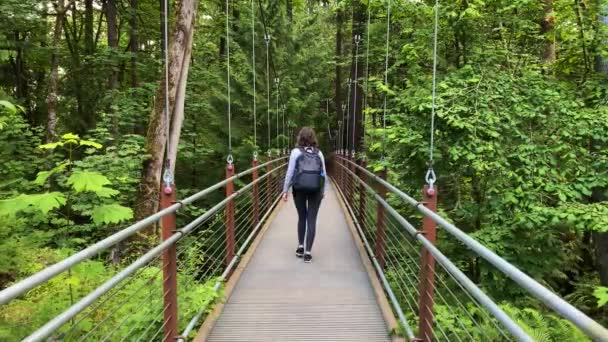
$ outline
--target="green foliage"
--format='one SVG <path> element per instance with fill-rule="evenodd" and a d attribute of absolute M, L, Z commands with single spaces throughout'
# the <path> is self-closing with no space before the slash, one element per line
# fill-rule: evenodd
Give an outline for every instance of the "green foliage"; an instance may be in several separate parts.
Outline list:
<path fill-rule="evenodd" d="M 32 195 L 23 194 L 11 199 L 0 201 L 0 215 L 12 217 L 15 217 L 18 212 L 27 211 L 35 210 L 39 211 L 43 214 L 48 214 L 51 210 L 59 208 L 66 204 L 66 197 L 61 192 L 49 192 L 41 194 L 30 194 Z"/>
<path fill-rule="evenodd" d="M 115 204 L 109 204 L 96 207 L 92 212 L 91 217 L 94 223 L 98 225 L 103 224 L 116 224 L 133 218 L 133 212 L 130 208 L 119 205 L 114 203 Z"/>
<path fill-rule="evenodd" d="M 598 302 L 597 303 L 598 307 L 602 307 L 608 303 L 608 287 L 604 287 L 600 286 L 601 287 L 596 288 L 593 294 L 597 298 Z"/>

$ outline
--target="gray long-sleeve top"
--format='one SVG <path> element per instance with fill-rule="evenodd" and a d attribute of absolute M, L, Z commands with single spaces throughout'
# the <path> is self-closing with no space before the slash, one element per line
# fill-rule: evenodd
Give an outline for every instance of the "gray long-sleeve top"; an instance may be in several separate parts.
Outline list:
<path fill-rule="evenodd" d="M 302 153 L 299 148 L 296 148 L 291 151 L 283 188 L 283 192 L 286 193 L 289 191 L 294 172 L 295 172 L 296 162 L 298 158 Z M 323 154 L 319 149 L 318 153 L 322 163 L 323 177 L 327 177 L 327 173 Z M 326 179 L 323 191 L 327 190 L 327 179 Z"/>

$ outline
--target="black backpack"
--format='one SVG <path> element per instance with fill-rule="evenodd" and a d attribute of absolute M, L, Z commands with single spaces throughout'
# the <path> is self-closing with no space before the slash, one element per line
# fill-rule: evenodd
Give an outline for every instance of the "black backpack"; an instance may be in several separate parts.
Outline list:
<path fill-rule="evenodd" d="M 301 154 L 296 161 L 296 165 L 294 178 L 292 186 L 295 191 L 313 193 L 321 190 L 324 184 L 324 182 L 322 162 L 317 149 L 312 147 L 307 147 L 305 148 L 300 148 Z"/>

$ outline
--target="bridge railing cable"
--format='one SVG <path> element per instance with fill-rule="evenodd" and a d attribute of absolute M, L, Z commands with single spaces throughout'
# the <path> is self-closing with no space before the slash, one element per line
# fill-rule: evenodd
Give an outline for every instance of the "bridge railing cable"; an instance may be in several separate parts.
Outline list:
<path fill-rule="evenodd" d="M 529 341 L 534 329 L 513 314 L 510 305 L 499 305 L 468 277 L 469 270 L 460 270 L 461 260 L 484 260 L 520 287 L 529 292 L 529 298 L 550 309 L 571 323 L 592 339 L 600 341 L 608 341 L 608 330 L 478 242 L 435 213 L 428 204 L 427 200 L 417 201 L 386 181 L 385 176 L 375 174 L 367 169 L 364 162 L 357 163 L 347 157 L 335 154 L 332 176 L 340 191 L 348 199 L 347 204 L 361 236 L 369 246 L 367 254 L 380 265 L 378 272 L 381 277 L 388 279 L 388 283 L 409 325 L 418 327 L 416 334 L 424 341 L 431 340 L 510 340 Z M 439 241 L 443 239 L 454 241 L 454 236 L 462 245 L 454 261 L 448 258 L 435 244 L 427 231 L 417 229 L 411 222 L 425 226 L 425 219 L 437 224 L 443 229 L 438 231 Z M 430 268 L 432 273 L 430 289 L 424 286 Z M 433 266 L 429 268 L 429 259 L 424 257 L 423 253 L 430 253 Z M 424 315 L 424 307 L 430 307 L 430 319 Z M 421 300 L 421 294 L 431 297 L 430 302 Z M 383 195 L 386 190 L 390 196 Z"/>
<path fill-rule="evenodd" d="M 38 272 L 31 276 L 16 283 L 0 292 L 0 305 L 3 305 L 20 296 L 37 286 L 70 269 L 78 264 L 95 256 L 99 253 L 123 241 L 150 226 L 156 223 L 162 218 L 179 210 L 213 193 L 217 190 L 223 187 L 228 183 L 236 180 L 253 173 L 256 170 L 261 170 L 267 166 L 282 160 L 287 157 L 281 157 L 256 166 L 239 173 L 212 186 L 198 192 L 168 207 L 161 210 L 154 214 L 139 221 L 63 260 Z"/>
<path fill-rule="evenodd" d="M 349 208 L 365 244 L 369 246 L 368 252 L 378 264 L 377 271 L 390 287 L 389 300 L 392 296 L 396 302 L 393 307 L 398 306 L 400 311 L 406 313 L 401 321 L 402 331 L 410 340 L 414 340 L 414 333 L 410 328 L 406 328 L 406 324 L 413 326 L 420 326 L 418 312 L 420 293 L 419 287 L 420 281 L 420 245 L 403 228 L 392 216 L 381 218 L 383 208 L 378 201 L 366 201 L 365 191 L 362 197 L 360 191 L 361 183 L 346 181 L 341 188 L 341 192 L 347 196 Z M 435 287 L 436 307 L 440 305 L 444 313 L 454 320 L 447 326 L 440 322 L 435 322 L 434 327 L 426 340 L 444 340 L 451 341 L 486 340 L 486 336 L 503 336 L 499 340 L 510 340 L 502 327 L 498 325 L 495 319 L 490 320 L 494 326 L 489 327 L 481 324 L 468 312 L 457 312 L 456 303 L 464 307 L 463 301 L 454 292 L 453 287 L 446 286 L 446 282 L 441 278 L 441 284 Z M 469 314 L 470 322 L 463 322 L 459 315 Z M 488 314 L 480 310 L 484 308 L 477 305 L 479 309 L 476 314 Z M 467 306 L 474 305 L 467 302 Z M 476 326 L 471 326 L 472 321 Z"/>
<path fill-rule="evenodd" d="M 0 292 L 4 305 L 10 306 L 15 297 L 39 295 L 47 282 L 65 282 L 71 298 L 65 308 L 60 306 L 67 301 L 57 300 L 56 313 L 41 312 L 33 314 L 21 327 L 26 341 L 53 340 L 78 341 L 155 340 L 186 340 L 221 294 L 224 283 L 231 275 L 279 200 L 286 166 L 285 157 L 280 157 L 237 174 L 181 201 L 168 202 L 167 207 L 151 217 L 138 222 L 42 271 Z M 136 248 L 131 248 L 133 253 L 114 265 L 115 269 L 107 279 L 86 279 L 86 272 L 73 273 L 78 267 L 95 274 L 95 267 L 103 267 L 103 259 L 107 257 L 105 250 L 122 241 L 161 219 L 163 227 L 172 216 L 174 225 L 163 241 L 135 255 Z M 207 209 L 193 206 L 186 210 L 180 210 L 194 202 L 213 195 L 230 183 L 237 189 Z M 174 221 L 189 222 L 177 230 Z M 173 263 L 167 261 L 173 248 Z M 173 279 L 176 284 L 172 287 L 166 287 Z M 251 174 L 251 181 L 243 179 Z M 137 245 L 137 241 L 131 241 L 129 245 Z M 228 234 L 229 225 L 233 234 Z"/>

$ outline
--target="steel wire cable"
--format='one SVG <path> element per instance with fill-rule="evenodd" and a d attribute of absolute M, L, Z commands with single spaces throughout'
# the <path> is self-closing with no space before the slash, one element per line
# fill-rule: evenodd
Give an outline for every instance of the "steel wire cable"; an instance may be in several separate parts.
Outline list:
<path fill-rule="evenodd" d="M 227 83 L 228 117 L 228 148 L 229 158 L 228 163 L 232 165 L 231 157 L 232 159 L 232 140 L 231 117 L 231 96 L 230 63 L 230 32 L 229 25 L 230 19 L 229 8 L 229 0 L 226 0 L 226 13 L 225 11 L 226 19 L 226 51 L 227 79 Z"/>
<path fill-rule="evenodd" d="M 113 329 L 100 340 L 101 341 L 105 341 L 109 339 L 116 331 L 130 319 L 133 317 L 135 313 L 131 313 L 133 314 L 126 316 L 119 322 L 115 325 L 114 329 Z M 145 313 L 147 314 L 151 309 L 153 303 L 158 302 L 160 303 L 160 300 L 161 296 L 155 296 L 152 300 L 152 302 L 148 302 L 148 298 L 149 299 L 156 293 L 151 291 L 148 295 L 141 300 L 136 304 L 140 304 L 144 302 L 148 303 L 148 309 Z M 135 305 L 134 308 L 139 308 L 139 305 Z"/>
<path fill-rule="evenodd" d="M 458 298 L 452 291 L 445 283 L 444 279 L 438 275 L 438 278 L 443 284 L 460 306 L 462 307 L 472 320 L 472 322 L 480 326 L 478 322 L 472 317 L 466 308 Z M 473 302 L 487 318 L 487 312 L 481 308 L 477 302 L 473 300 Z M 443 294 L 439 293 L 444 304 L 451 309 L 449 305 L 447 300 L 443 296 Z M 497 327 L 497 329 L 504 337 L 504 331 Z M 410 241 L 406 237 L 405 241 L 412 247 Z M 471 298 L 469 292 L 463 290 L 468 297 Z M 494 325 L 496 325 L 496 321 L 495 323 L 494 320 L 491 320 Z M 458 323 L 462 326 L 462 322 L 459 321 Z M 392 226 L 396 224 L 391 221 Z M 393 236 L 394 232 L 389 231 Z M 463 328 L 464 331 L 468 331 L 464 327 Z M 413 272 L 414 276 L 417 273 Z M 402 230 L 396 230 L 400 232 Z M 458 285 L 462 288 L 460 284 Z"/>
<path fill-rule="evenodd" d="M 257 154 L 258 150 L 257 143 L 257 122 L 256 99 L 256 67 L 255 38 L 255 11 L 254 0 L 251 0 L 251 6 L 252 28 L 252 73 L 253 79 L 252 83 L 253 89 L 253 113 L 254 123 L 253 127 L 254 133 L 254 159 L 257 159 Z"/>
<path fill-rule="evenodd" d="M 135 273 L 129 276 L 130 280 L 126 281 L 111 293 L 107 294 L 103 300 L 96 304 L 96 306 L 89 309 L 88 312 L 79 315 L 79 319 L 70 325 L 70 328 L 66 331 L 59 334 L 61 338 L 65 338 L 69 336 L 79 325 L 83 320 L 91 316 L 95 312 L 102 307 L 121 291 L 120 290 L 124 288 L 132 282 L 138 275 L 142 273 L 145 268 L 144 266 Z M 158 257 L 155 259 L 158 260 Z"/>
<path fill-rule="evenodd" d="M 388 89 L 388 71 L 390 35 L 391 0 L 387 0 L 387 13 L 386 36 L 385 61 L 384 84 L 385 88 Z M 383 134 L 382 153 L 381 157 L 383 160 L 385 156 L 386 146 L 386 127 L 387 105 L 387 90 L 385 90 L 384 93 L 382 123 L 383 121 Z"/>
<path fill-rule="evenodd" d="M 486 317 L 505 338 L 507 338 L 503 329 L 499 326 L 497 322 L 489 316 L 486 309 L 482 307 L 460 283 L 447 271 L 443 265 L 439 264 L 439 265 L 450 277 L 458 286 L 463 292 L 471 301 Z M 473 323 L 478 324 L 476 325 L 481 326 L 473 317 L 468 311 L 465 306 L 458 298 L 453 292 L 449 286 L 445 283 L 445 279 L 440 274 L 436 274 L 437 278 L 442 282 L 445 287 L 450 293 L 454 300 L 458 303 L 471 319 Z M 399 228 L 395 222 L 391 220 L 391 224 L 396 228 L 396 231 L 400 232 L 406 238 L 400 241 L 406 241 L 412 250 L 416 250 L 412 244 L 412 238 L 403 231 L 404 230 Z M 444 301 L 448 307 L 447 301 L 443 300 Z"/>
<path fill-rule="evenodd" d="M 448 309 L 453 313 L 454 313 L 450 306 L 441 293 L 437 293 L 440 295 L 440 298 Z M 412 273 L 418 282 L 419 282 L 419 280 L 415 272 L 411 271 L 410 264 L 406 264 L 411 273 Z M 389 229 L 387 230 L 386 230 L 393 238 L 397 238 L 394 232 Z M 462 322 L 458 321 L 459 325 L 460 324 L 464 331 L 466 331 L 466 330 L 462 324 Z M 416 287 L 410 280 L 409 284 L 414 288 L 416 288 Z M 389 224 L 393 225 L 394 228 L 394 222 L 393 224 L 392 220 L 388 220 Z M 399 275 L 399 278 L 403 281 L 403 277 L 401 277 L 398 272 L 397 275 Z M 413 258 L 409 254 L 408 252 L 408 257 L 413 260 Z M 402 287 L 401 290 L 402 294 L 404 294 Z M 411 297 L 411 294 L 408 290 L 408 292 Z M 411 244 L 410 245 L 410 247 L 414 247 Z M 388 240 L 388 243 L 390 243 L 390 240 Z M 403 247 L 402 243 L 400 247 Z M 398 241 L 401 239 L 397 239 Z M 394 245 L 393 243 L 393 247 L 395 247 Z M 469 337 L 473 337 L 471 336 L 469 335 Z M 389 254 L 386 255 L 389 256 Z M 406 251 L 407 253 L 407 248 Z M 390 254 L 390 249 L 389 252 Z M 410 307 L 411 309 L 411 304 Z"/>
<path fill-rule="evenodd" d="M 159 323 L 161 322 L 156 322 L 156 320 L 161 318 L 162 315 L 163 317 L 164 311 L 169 307 L 167 306 L 166 306 L 162 308 L 161 309 L 160 313 L 156 315 L 152 321 L 144 331 L 139 336 L 136 340 L 136 342 L 138 342 L 142 340 L 147 333 L 154 325 L 155 324 Z"/>
<path fill-rule="evenodd" d="M 403 231 L 396 226 L 396 223 L 389 219 L 389 223 L 396 231 L 400 232 L 405 239 L 399 239 L 392 230 L 386 230 L 392 237 L 398 241 L 403 241 L 403 240 L 407 242 L 411 250 L 416 250 L 413 246 L 410 241 L 411 237 L 407 236 Z M 469 313 L 464 306 L 447 286 L 442 278 L 439 278 L 444 285 L 451 293 L 453 297 L 467 313 L 474 323 L 480 326 L 473 317 Z M 452 313 L 454 313 L 447 301 L 439 291 L 438 293 L 446 307 L 448 307 Z M 409 264 L 406 264 L 411 272 L 419 283 L 419 278 L 417 277 L 417 273 L 411 270 Z M 406 252 L 411 260 L 416 260 L 407 251 L 409 248 L 403 248 Z M 458 321 L 464 331 L 467 331 L 462 323 L 463 322 Z M 399 247 L 404 247 L 402 242 Z M 465 293 L 470 296 L 466 290 Z M 481 311 L 485 313 L 485 309 Z M 472 338 L 472 337 L 469 333 L 469 337 Z M 478 305 L 475 301 L 474 304 Z M 456 314 L 454 317 L 458 317 Z"/>
<path fill-rule="evenodd" d="M 179 253 L 180 254 L 182 254 L 180 253 L 184 251 L 183 250 Z M 156 273 L 158 274 L 160 271 L 160 270 Z M 203 276 L 207 275 L 208 274 L 204 274 Z M 214 270 L 217 270 L 217 266 L 216 269 Z M 220 220 L 220 222 L 221 222 L 221 221 Z M 241 233 L 241 235 L 242 235 L 242 234 Z M 220 251 L 221 251 L 221 250 L 220 249 Z M 181 262 L 180 263 L 181 265 Z M 143 287 L 143 286 L 142 285 L 142 287 Z M 131 297 L 132 297 L 132 296 L 131 295 Z M 148 295 L 148 297 L 149 297 L 149 296 Z M 147 297 L 146 296 L 146 298 L 147 298 Z M 126 302 L 126 301 L 125 300 L 125 302 Z M 122 306 L 122 305 L 121 304 L 121 306 Z M 107 319 L 107 318 L 106 317 L 106 319 Z M 103 322 L 102 321 L 102 323 L 103 323 Z M 98 325 L 99 325 L 99 324 L 98 323 Z M 86 336 L 85 335 L 85 337 L 86 337 Z"/>
<path fill-rule="evenodd" d="M 468 332 L 464 325 L 458 318 L 458 315 L 453 311 L 451 306 L 441 293 L 441 292 L 437 291 L 438 298 L 442 301 L 444 305 L 450 312 L 464 331 L 468 333 Z M 405 263 L 406 266 L 410 272 L 408 276 L 413 278 L 417 284 L 420 284 L 420 279 L 418 275 L 420 271 L 420 267 L 416 273 L 416 270 L 412 270 L 410 263 Z M 404 251 L 408 256 L 409 260 L 417 260 L 412 257 L 405 248 Z M 421 293 L 417 290 L 418 298 L 420 297 Z M 469 334 L 470 339 L 473 340 L 475 339 Z M 402 256 L 400 256 L 397 260 L 402 259 Z M 401 243 L 399 247 L 404 247 Z M 390 230 L 389 233 L 394 234 Z M 393 245 L 394 248 L 397 245 Z M 400 262 L 399 265 L 403 265 Z M 391 235 L 394 237 L 396 235 Z M 396 249 L 402 249 L 398 248 Z"/>
<path fill-rule="evenodd" d="M 212 272 L 211 273 L 215 273 L 218 270 L 221 263 L 219 265 L 215 266 L 215 268 L 211 270 Z M 203 277 L 208 275 L 209 273 L 208 271 L 207 273 L 204 273 L 201 278 L 200 276 L 199 279 L 199 281 Z M 144 334 L 149 330 L 149 326 L 148 329 L 145 330 Z M 221 250 L 217 250 L 218 253 L 223 251 Z M 210 265 L 211 266 L 212 266 L 219 263 L 215 262 L 217 263 Z M 215 256 L 217 255 L 213 255 L 211 256 Z M 222 221 L 217 221 L 220 222 Z M 218 231 L 220 231 L 219 229 Z M 154 321 L 153 323 L 155 323 Z M 162 327 L 161 328 L 162 330 Z"/>
<path fill-rule="evenodd" d="M 99 322 L 92 328 L 90 330 L 87 334 L 80 338 L 79 341 L 83 341 L 87 339 L 88 336 L 100 327 L 110 318 L 115 316 L 121 308 L 125 305 L 136 295 L 138 295 L 140 290 L 145 287 L 150 287 L 158 284 L 154 284 L 151 280 L 155 280 L 163 269 L 158 269 L 154 275 L 153 275 L 139 287 L 129 296 L 124 300 L 116 307 L 112 307 L 112 312 Z M 99 309 L 100 308 L 95 308 L 93 312 Z"/>

